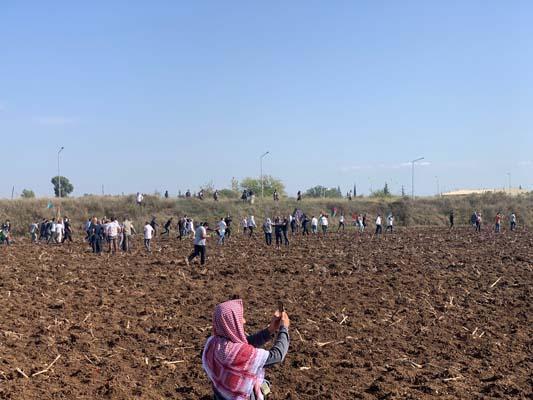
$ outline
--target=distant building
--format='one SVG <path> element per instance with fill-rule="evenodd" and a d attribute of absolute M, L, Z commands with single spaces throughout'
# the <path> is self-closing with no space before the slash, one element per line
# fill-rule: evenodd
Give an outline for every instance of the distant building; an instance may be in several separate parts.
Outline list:
<path fill-rule="evenodd" d="M 442 193 L 442 196 L 462 196 L 478 194 L 493 193 L 503 193 L 508 194 L 514 196 L 528 193 L 528 191 L 520 188 L 513 188 L 509 189 L 502 188 L 498 189 L 460 189 L 452 191 Z"/>

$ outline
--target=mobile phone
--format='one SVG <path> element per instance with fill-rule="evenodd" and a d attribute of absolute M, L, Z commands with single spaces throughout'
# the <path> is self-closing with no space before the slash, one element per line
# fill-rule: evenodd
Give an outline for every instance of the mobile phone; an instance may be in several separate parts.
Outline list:
<path fill-rule="evenodd" d="M 283 313 L 285 310 L 284 305 L 282 301 L 279 301 L 278 304 L 278 309 L 280 313 Z"/>

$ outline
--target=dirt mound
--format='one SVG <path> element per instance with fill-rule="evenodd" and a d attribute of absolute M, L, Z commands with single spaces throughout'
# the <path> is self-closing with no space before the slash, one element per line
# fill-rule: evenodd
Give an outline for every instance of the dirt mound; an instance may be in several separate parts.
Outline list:
<path fill-rule="evenodd" d="M 235 238 L 222 248 L 209 243 L 207 270 L 195 263 L 185 267 L 183 258 L 192 249 L 191 241 L 164 240 L 154 243 L 152 256 L 145 253 L 139 241 L 132 254 L 94 256 L 85 245 L 35 246 L 25 242 L 0 249 L 0 383 L 0 399 L 210 399 L 210 387 L 201 366 L 201 349 L 210 332 L 213 305 L 238 293 L 244 300 L 249 333 L 264 327 L 279 298 L 283 300 L 292 320 L 290 352 L 284 364 L 266 372 L 273 385 L 274 399 L 326 399 L 527 398 L 532 395 L 532 309 L 533 233 L 477 236 L 466 230 L 451 233 L 442 229 L 403 230 L 380 239 L 348 233 L 325 238 L 292 238 L 290 250 L 277 251 L 266 247 L 259 236 L 255 239 Z"/>

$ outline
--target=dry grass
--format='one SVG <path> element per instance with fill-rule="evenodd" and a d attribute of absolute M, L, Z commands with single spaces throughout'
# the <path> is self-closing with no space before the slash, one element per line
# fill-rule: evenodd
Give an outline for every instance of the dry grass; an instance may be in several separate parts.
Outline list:
<path fill-rule="evenodd" d="M 40 220 L 44 217 L 52 217 L 56 215 L 57 207 L 61 206 L 61 215 L 68 215 L 76 228 L 92 215 L 110 217 L 114 215 L 121 219 L 128 214 L 138 227 L 154 215 L 162 223 L 171 216 L 177 217 L 185 214 L 197 220 L 206 220 L 213 222 L 229 213 L 236 220 L 245 215 L 254 214 L 259 222 L 265 215 L 287 215 L 296 208 L 300 208 L 309 215 L 317 215 L 321 212 L 331 213 L 334 207 L 348 216 L 355 212 L 366 213 L 372 218 L 379 212 L 383 215 L 393 212 L 399 225 L 432 225 L 443 226 L 447 224 L 449 210 L 454 209 L 456 218 L 456 225 L 467 224 L 470 216 L 474 210 L 480 211 L 484 214 L 486 223 L 491 223 L 495 214 L 500 210 L 506 216 L 512 211 L 517 213 L 520 224 L 527 224 L 533 217 L 533 194 L 509 197 L 503 193 L 441 198 L 421 198 L 413 201 L 396 197 L 384 199 L 374 198 L 358 198 L 352 201 L 344 199 L 305 199 L 301 202 L 291 199 L 285 199 L 275 204 L 271 199 L 257 200 L 254 205 L 244 204 L 238 199 L 224 199 L 216 203 L 210 199 L 202 201 L 195 199 L 164 199 L 153 196 L 145 196 L 145 206 L 141 208 L 136 206 L 134 196 L 91 196 L 61 199 L 24 199 L 0 201 L 0 220 L 10 219 L 13 225 L 15 234 L 26 233 L 31 222 Z M 50 200 L 54 203 L 54 209 L 46 208 Z"/>

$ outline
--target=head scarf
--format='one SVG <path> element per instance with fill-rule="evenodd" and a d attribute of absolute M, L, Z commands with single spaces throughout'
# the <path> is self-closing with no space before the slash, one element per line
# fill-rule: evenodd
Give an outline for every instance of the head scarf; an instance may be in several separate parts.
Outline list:
<path fill-rule="evenodd" d="M 226 399 L 239 400 L 247 400 L 253 390 L 258 400 L 263 400 L 260 386 L 264 378 L 264 371 L 263 367 L 269 355 L 268 351 L 256 348 L 248 344 L 243 325 L 243 304 L 241 299 L 224 302 L 216 306 L 213 317 L 213 329 L 212 336 L 207 340 L 202 357 L 203 366 L 215 390 Z"/>

